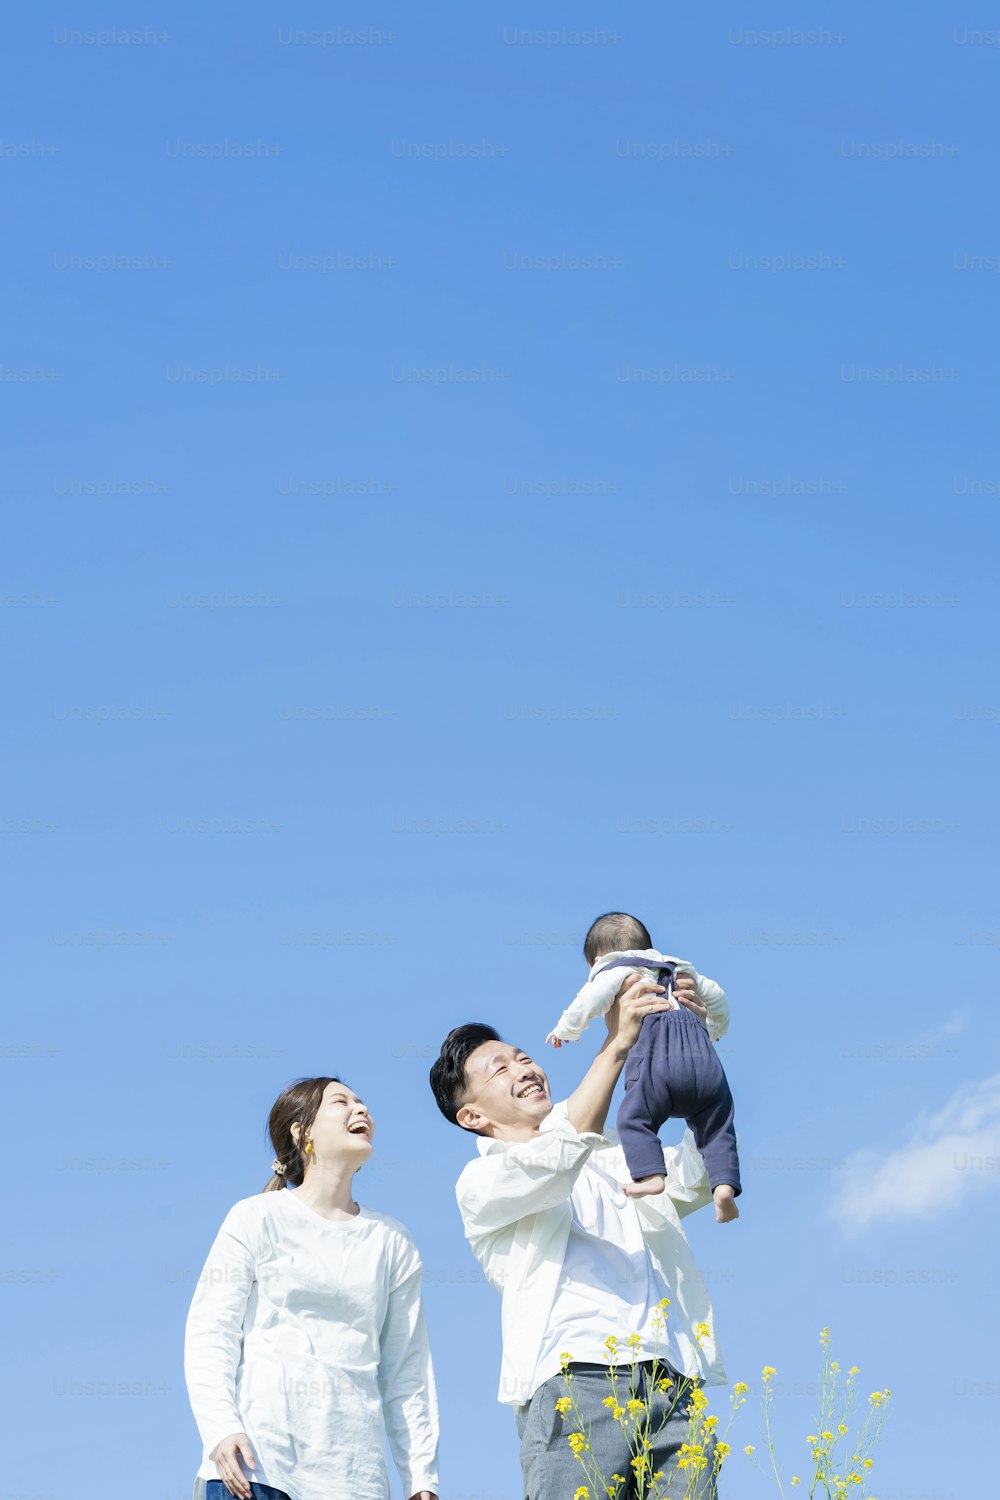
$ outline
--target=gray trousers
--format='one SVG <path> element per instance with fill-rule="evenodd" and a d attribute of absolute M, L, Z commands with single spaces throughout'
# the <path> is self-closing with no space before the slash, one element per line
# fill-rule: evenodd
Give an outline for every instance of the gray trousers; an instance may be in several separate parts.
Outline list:
<path fill-rule="evenodd" d="M 556 1409 L 556 1402 L 567 1393 L 563 1377 L 560 1373 L 542 1384 L 526 1404 L 516 1409 L 515 1416 L 520 1439 L 525 1500 L 572 1500 L 577 1489 L 588 1482 L 586 1473 L 572 1451 L 567 1436 L 580 1428 L 572 1412 L 563 1417 Z M 651 1388 L 649 1364 L 636 1365 L 635 1396 L 652 1404 L 652 1470 L 664 1472 L 656 1493 L 672 1500 L 683 1500 L 688 1487 L 688 1473 L 676 1467 L 681 1445 L 689 1441 L 688 1394 L 696 1383 L 679 1376 L 661 1363 L 657 1373 L 674 1379 L 674 1384 L 666 1394 Z M 629 1479 L 620 1496 L 633 1500 L 637 1493 L 630 1461 L 634 1454 L 627 1435 L 603 1401 L 612 1393 L 606 1365 L 576 1363 L 570 1365 L 573 1389 L 594 1458 L 607 1483 L 615 1472 Z M 704 1445 L 709 1464 L 701 1473 L 696 1500 L 717 1500 L 713 1475 L 714 1441 Z M 621 1366 L 617 1385 L 619 1401 L 630 1396 L 630 1368 Z"/>

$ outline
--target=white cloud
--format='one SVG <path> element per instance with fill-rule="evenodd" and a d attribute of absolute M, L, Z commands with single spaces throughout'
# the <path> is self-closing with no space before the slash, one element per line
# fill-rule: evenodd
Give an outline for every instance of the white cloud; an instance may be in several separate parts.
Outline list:
<path fill-rule="evenodd" d="M 955 1013 L 945 1022 L 920 1034 L 915 1040 L 914 1045 L 927 1046 L 948 1038 L 963 1034 L 966 1029 L 969 1018 L 969 1012 L 968 1008 Z"/>
<path fill-rule="evenodd" d="M 857 1234 L 879 1220 L 932 1219 L 958 1207 L 967 1197 L 1000 1184 L 1000 1073 L 981 1081 L 960 1086 L 938 1113 L 921 1115 L 910 1128 L 905 1143 L 885 1151 L 866 1149 L 853 1153 L 846 1161 L 831 1211 L 848 1234 Z"/>

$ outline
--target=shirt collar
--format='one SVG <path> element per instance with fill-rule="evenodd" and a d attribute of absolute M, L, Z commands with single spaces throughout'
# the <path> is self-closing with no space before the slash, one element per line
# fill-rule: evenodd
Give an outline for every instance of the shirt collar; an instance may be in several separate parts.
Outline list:
<path fill-rule="evenodd" d="M 561 1100 L 554 1103 L 548 1115 L 540 1122 L 539 1133 L 543 1133 L 554 1128 L 558 1121 L 567 1117 L 568 1100 Z M 477 1148 L 480 1155 L 484 1156 L 514 1143 L 492 1138 L 477 1136 Z"/>
<path fill-rule="evenodd" d="M 591 969 L 589 979 L 593 979 L 606 968 L 613 964 L 620 965 L 624 959 L 634 960 L 637 967 L 655 967 L 659 964 L 676 963 L 680 961 L 655 949 L 645 950 L 616 950 L 603 955 L 597 959 Z"/>

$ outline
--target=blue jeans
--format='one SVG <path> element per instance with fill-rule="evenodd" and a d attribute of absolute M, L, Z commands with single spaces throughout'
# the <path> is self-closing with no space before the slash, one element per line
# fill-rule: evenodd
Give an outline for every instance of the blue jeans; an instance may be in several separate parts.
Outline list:
<path fill-rule="evenodd" d="M 267 1485 L 251 1482 L 251 1500 L 290 1500 L 284 1492 Z M 206 1500 L 232 1500 L 231 1493 L 221 1480 L 211 1480 L 206 1482 Z"/>

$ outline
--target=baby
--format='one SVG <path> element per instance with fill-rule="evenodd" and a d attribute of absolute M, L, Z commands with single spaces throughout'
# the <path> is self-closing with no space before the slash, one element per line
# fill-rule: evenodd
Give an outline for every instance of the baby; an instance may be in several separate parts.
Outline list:
<path fill-rule="evenodd" d="M 623 1185 L 627 1196 L 661 1194 L 665 1187 L 665 1162 L 657 1131 L 668 1118 L 684 1118 L 704 1159 L 719 1223 L 732 1221 L 740 1215 L 735 1199 L 741 1192 L 732 1096 L 723 1068 L 713 1045 L 728 1030 L 729 1008 L 724 991 L 713 981 L 697 974 L 691 964 L 654 950 L 648 930 L 635 918 L 623 913 L 608 913 L 596 919 L 585 938 L 584 955 L 590 967 L 590 977 L 545 1040 L 555 1047 L 579 1039 L 589 1022 L 608 1011 L 624 981 L 636 973 L 665 987 L 672 1009 L 645 1016 L 638 1040 L 629 1053 L 625 1073 L 625 1096 L 618 1114 L 618 1132 L 632 1181 Z M 694 977 L 699 998 L 708 1008 L 707 1028 L 694 1012 L 673 999 L 673 979 L 678 970 Z"/>

